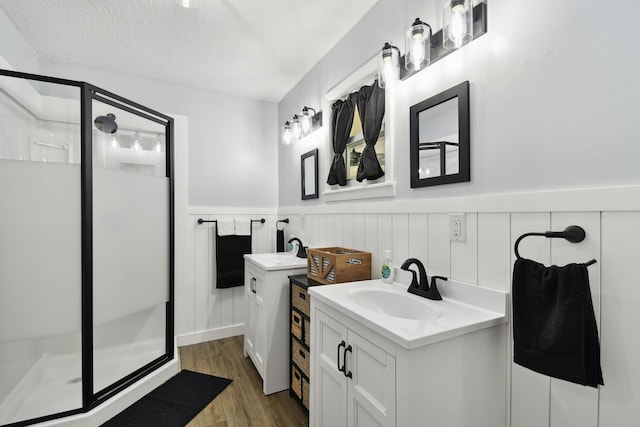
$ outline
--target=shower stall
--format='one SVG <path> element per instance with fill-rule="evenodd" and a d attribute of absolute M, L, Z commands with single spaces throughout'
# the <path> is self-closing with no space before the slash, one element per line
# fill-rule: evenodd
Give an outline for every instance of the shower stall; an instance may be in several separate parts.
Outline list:
<path fill-rule="evenodd" d="M 0 425 L 26 425 L 88 413 L 146 381 L 174 361 L 173 322 L 174 309 L 173 120 L 167 116 L 90 84 L 0 69 Z"/>

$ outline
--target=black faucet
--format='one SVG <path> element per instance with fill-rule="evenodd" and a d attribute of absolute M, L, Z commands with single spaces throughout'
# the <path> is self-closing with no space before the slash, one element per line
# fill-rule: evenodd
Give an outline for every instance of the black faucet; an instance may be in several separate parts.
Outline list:
<path fill-rule="evenodd" d="M 296 256 L 302 258 L 307 258 L 307 254 L 306 249 L 308 247 L 303 246 L 303 245 L 300 239 L 296 237 L 294 237 L 288 240 L 289 245 L 290 244 L 295 241 L 297 242 L 298 251 L 297 252 Z"/>
<path fill-rule="evenodd" d="M 418 259 L 412 258 L 408 258 L 401 266 L 401 270 L 410 271 L 413 275 L 412 281 L 407 290 L 408 292 L 433 300 L 443 300 L 437 288 L 436 279 L 439 279 L 444 281 L 449 280 L 445 277 L 441 276 L 431 276 L 431 286 L 428 282 L 428 277 L 424 266 Z M 420 280 L 418 281 L 416 272 L 408 267 L 415 264 L 418 268 L 420 276 Z"/>

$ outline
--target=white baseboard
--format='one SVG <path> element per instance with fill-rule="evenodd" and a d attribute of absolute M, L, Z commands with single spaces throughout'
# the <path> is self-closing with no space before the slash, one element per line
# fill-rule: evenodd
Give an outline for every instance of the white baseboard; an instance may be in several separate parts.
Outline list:
<path fill-rule="evenodd" d="M 223 327 L 201 331 L 180 335 L 176 337 L 178 346 L 179 347 L 196 344 L 204 342 L 236 336 L 244 334 L 244 323 Z"/>

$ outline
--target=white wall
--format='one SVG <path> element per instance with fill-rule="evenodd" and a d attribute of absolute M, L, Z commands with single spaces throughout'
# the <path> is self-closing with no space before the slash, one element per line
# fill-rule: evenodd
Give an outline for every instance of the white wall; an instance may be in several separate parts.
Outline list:
<path fill-rule="evenodd" d="M 640 145 L 633 142 L 640 134 L 635 115 L 635 97 L 640 59 L 634 53 L 639 32 L 634 22 L 640 3 L 630 0 L 624 0 L 611 7 L 599 2 L 539 0 L 488 1 L 488 33 L 397 86 L 389 115 L 396 119 L 388 127 L 395 146 L 394 165 L 398 199 L 426 198 L 634 184 L 640 182 L 640 169 L 636 167 L 636 159 L 640 158 Z M 409 107 L 465 80 L 470 80 L 471 118 L 471 182 L 433 188 L 409 189 Z M 323 104 L 325 127 L 330 128 L 330 103 L 325 97 L 326 92 L 372 57 L 386 40 L 403 47 L 403 32 L 417 15 L 440 30 L 441 1 L 381 0 L 358 24 L 278 105 L 278 120 L 280 125 L 304 105 Z M 319 148 L 321 193 L 327 177 L 332 150 L 328 131 L 322 140 L 303 142 L 297 146 L 279 146 L 279 206 L 311 206 L 322 204 L 323 200 L 301 202 L 299 191 L 299 154 L 314 148 Z"/>

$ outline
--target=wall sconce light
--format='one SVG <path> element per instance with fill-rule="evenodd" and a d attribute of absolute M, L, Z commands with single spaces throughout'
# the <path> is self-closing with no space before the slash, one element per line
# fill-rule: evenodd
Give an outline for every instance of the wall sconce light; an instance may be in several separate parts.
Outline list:
<path fill-rule="evenodd" d="M 294 114 L 291 124 L 291 130 L 293 138 L 294 142 L 295 141 L 299 140 L 302 136 L 302 126 L 300 122 L 298 114 Z"/>
<path fill-rule="evenodd" d="M 414 22 L 406 32 L 405 37 L 405 48 L 406 52 L 404 65 L 407 70 L 419 70 L 429 65 L 430 61 L 431 47 L 432 31 L 431 26 L 423 22 L 417 17 Z"/>
<path fill-rule="evenodd" d="M 291 125 L 289 121 L 285 121 L 282 131 L 282 144 L 285 145 L 290 145 L 293 139 L 293 137 L 291 129 Z"/>
<path fill-rule="evenodd" d="M 378 56 L 378 85 L 383 89 L 390 81 L 398 79 L 405 80 L 421 70 L 443 58 L 455 50 L 483 35 L 487 32 L 487 3 L 480 3 L 472 8 L 472 0 L 447 0 L 444 6 L 443 17 L 443 29 L 433 34 L 430 26 L 417 18 L 405 33 L 405 44 L 406 54 L 403 58 L 398 48 L 386 42 Z M 400 70 L 398 64 L 404 60 L 404 67 Z"/>
<path fill-rule="evenodd" d="M 322 126 L 322 111 L 316 112 L 316 110 L 310 107 L 304 106 L 300 114 L 294 114 L 294 115 L 291 121 L 286 121 L 282 129 L 282 145 L 288 145 L 305 137 Z"/>
<path fill-rule="evenodd" d="M 378 56 L 378 84 L 380 88 L 385 88 L 388 82 L 396 80 L 399 78 L 399 66 L 400 50 L 396 47 L 387 42 L 383 46 L 381 53 Z"/>
<path fill-rule="evenodd" d="M 162 151 L 162 146 L 160 134 L 159 133 L 156 137 L 156 143 L 154 147 L 154 151 L 157 153 L 161 153 Z"/>
<path fill-rule="evenodd" d="M 443 47 L 446 49 L 457 49 L 473 40 L 473 19 L 472 21 L 473 12 L 471 4 L 471 0 L 450 0 L 445 3 L 443 13 Z"/>
<path fill-rule="evenodd" d="M 313 126 L 313 119 L 316 115 L 316 110 L 310 107 L 304 106 L 302 110 L 301 119 L 302 132 L 306 135 L 310 132 Z M 312 114 L 310 110 L 314 110 Z"/>

